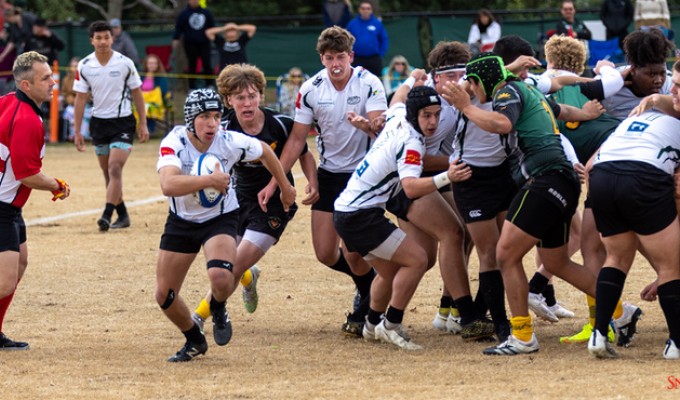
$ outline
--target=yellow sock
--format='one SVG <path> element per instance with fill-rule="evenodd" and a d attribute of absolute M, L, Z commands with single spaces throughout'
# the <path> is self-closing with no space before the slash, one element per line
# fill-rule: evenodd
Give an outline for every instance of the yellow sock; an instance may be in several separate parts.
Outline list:
<path fill-rule="evenodd" d="M 246 270 L 241 278 L 240 283 L 245 287 L 249 286 L 251 284 L 252 280 L 252 274 L 249 268 L 248 270 Z"/>
<path fill-rule="evenodd" d="M 199 316 L 205 320 L 206 319 L 211 315 L 209 303 L 204 298 L 196 309 L 195 311 Z"/>
<path fill-rule="evenodd" d="M 616 307 L 613 314 L 613 319 L 616 319 L 620 318 L 623 314 L 623 308 L 622 301 L 619 299 L 617 303 Z"/>
<path fill-rule="evenodd" d="M 531 341 L 533 333 L 533 329 L 531 316 L 527 315 L 528 316 L 522 316 L 512 317 L 510 321 L 513 336 L 522 341 L 527 342 Z"/>
<path fill-rule="evenodd" d="M 593 328 L 595 325 L 595 313 L 596 315 L 595 306 L 596 302 L 594 297 L 590 296 L 591 295 L 586 295 L 588 308 L 589 312 L 589 322 Z"/>
<path fill-rule="evenodd" d="M 450 307 L 445 307 L 443 308 L 439 308 L 439 314 L 444 317 L 448 317 L 449 313 L 450 313 L 451 309 Z"/>
<path fill-rule="evenodd" d="M 457 308 L 456 307 L 452 307 L 451 309 L 450 307 L 450 313 L 453 317 L 458 318 L 460 317 L 460 314 Z"/>

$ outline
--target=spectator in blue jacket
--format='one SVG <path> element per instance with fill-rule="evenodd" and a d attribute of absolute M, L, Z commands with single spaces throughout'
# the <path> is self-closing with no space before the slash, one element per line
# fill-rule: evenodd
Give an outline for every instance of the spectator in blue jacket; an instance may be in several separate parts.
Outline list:
<path fill-rule="evenodd" d="M 188 74 L 197 74 L 197 62 L 200 57 L 202 64 L 202 75 L 213 75 L 213 70 L 211 60 L 211 42 L 206 35 L 206 30 L 215 26 L 214 18 L 211 12 L 206 8 L 200 7 L 199 0 L 188 0 L 186 8 L 178 15 L 172 42 L 173 49 L 177 48 L 182 37 L 184 48 L 187 57 L 188 67 Z M 193 78 L 189 80 L 189 89 L 194 89 L 198 88 L 197 79 Z"/>
<path fill-rule="evenodd" d="M 374 16 L 372 3 L 368 0 L 362 0 L 359 4 L 358 15 L 349 22 L 346 29 L 355 37 L 353 66 L 362 66 L 375 75 L 380 77 L 382 72 L 382 60 L 388 48 L 389 43 L 387 33 L 382 23 Z"/>

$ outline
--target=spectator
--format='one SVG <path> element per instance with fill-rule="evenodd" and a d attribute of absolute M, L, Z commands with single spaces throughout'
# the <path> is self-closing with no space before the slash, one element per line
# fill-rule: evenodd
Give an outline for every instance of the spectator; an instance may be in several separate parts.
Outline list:
<path fill-rule="evenodd" d="M 5 19 L 9 24 L 10 34 L 13 43 L 16 47 L 18 55 L 24 52 L 24 46 L 29 37 L 32 35 L 32 27 L 37 17 L 32 13 L 23 11 L 20 7 L 13 7 L 5 10 Z"/>
<path fill-rule="evenodd" d="M 11 74 L 13 64 L 16 57 L 16 49 L 11 40 L 9 29 L 3 29 L 0 33 L 0 96 L 8 93 L 14 90 L 14 80 Z"/>
<path fill-rule="evenodd" d="M 201 59 L 203 75 L 212 75 L 211 50 L 211 42 L 206 35 L 206 30 L 215 26 L 214 18 L 211 12 L 206 8 L 201 8 L 199 4 L 199 0 L 188 0 L 186 8 L 178 15 L 174 32 L 172 45 L 174 50 L 178 47 L 181 39 L 183 39 L 183 45 L 187 57 L 188 67 L 188 74 L 197 74 L 198 59 Z M 189 85 L 190 89 L 198 89 L 197 78 L 189 78 Z"/>
<path fill-rule="evenodd" d="M 383 69 L 381 76 L 386 91 L 386 95 L 389 97 L 410 75 L 413 70 L 404 56 L 400 55 L 396 55 L 392 59 L 389 65 Z"/>
<path fill-rule="evenodd" d="M 35 51 L 47 57 L 49 65 L 52 66 L 53 61 L 57 60 L 59 51 L 63 50 L 66 46 L 59 36 L 52 32 L 47 25 L 47 21 L 43 18 L 37 18 L 32 27 L 32 34 L 27 40 L 24 47 L 24 51 Z"/>
<path fill-rule="evenodd" d="M 12 6 L 5 0 L 0 0 L 0 33 L 4 32 L 5 30 L 5 10 L 10 9 Z"/>
<path fill-rule="evenodd" d="M 388 48 L 388 38 L 387 33 L 382 23 L 374 16 L 372 3 L 368 0 L 362 0 L 359 4 L 359 14 L 347 24 L 347 30 L 355 37 L 354 52 L 354 60 L 351 66 L 362 66 L 376 76 L 381 76 L 382 68 L 382 60 Z"/>
<path fill-rule="evenodd" d="M 211 28 L 206 31 L 206 35 L 209 40 L 214 42 L 219 55 L 219 72 L 226 66 L 233 64 L 243 64 L 248 63 L 247 59 L 246 48 L 247 44 L 256 32 L 257 28 L 255 25 L 247 24 L 238 25 L 234 23 L 228 23 L 223 26 Z M 217 35 L 223 32 L 223 35 Z"/>
<path fill-rule="evenodd" d="M 635 29 L 638 29 L 643 26 L 660 26 L 669 29 L 671 28 L 669 7 L 666 0 L 636 0 L 634 16 L 635 25 Z"/>
<path fill-rule="evenodd" d="M 575 16 L 576 11 L 575 9 L 574 2 L 570 0 L 563 1 L 560 10 L 562 17 L 557 23 L 555 33 L 558 35 L 563 35 L 582 40 L 589 40 L 593 37 L 591 31 L 579 20 Z"/>
<path fill-rule="evenodd" d="M 147 119 L 147 126 L 150 133 L 154 133 L 157 120 L 164 120 L 165 116 L 165 100 L 168 93 L 168 79 L 164 75 L 166 72 L 159 57 L 154 54 L 150 54 L 144 59 L 142 67 L 143 72 L 142 75 L 143 79 L 141 88 L 146 107 Z"/>
<path fill-rule="evenodd" d="M 619 38 L 619 47 L 623 50 L 623 43 L 624 39 L 628 33 L 628 27 L 633 20 L 634 10 L 631 0 L 604 0 L 601 7 L 600 16 L 601 19 L 606 28 L 606 39 L 610 40 L 615 38 Z"/>
<path fill-rule="evenodd" d="M 352 16 L 352 5 L 350 0 L 326 0 L 323 5 L 323 18 L 326 27 L 339 26 L 345 29 Z"/>
<path fill-rule="evenodd" d="M 278 97 L 279 111 L 283 114 L 293 117 L 295 116 L 295 109 L 296 97 L 303 82 L 308 78 L 299 67 L 292 67 L 287 74 L 284 74 L 280 79 L 278 87 Z"/>
<path fill-rule="evenodd" d="M 501 27 L 499 23 L 495 21 L 492 13 L 487 9 L 480 9 L 470 29 L 468 39 L 468 43 L 473 56 L 481 52 L 490 51 L 492 50 L 495 43 L 501 36 Z"/>
<path fill-rule="evenodd" d="M 131 37 L 127 32 L 123 31 L 120 19 L 115 18 L 110 20 L 114 41 L 112 47 L 112 49 L 124 55 L 132 60 L 137 65 L 139 65 L 139 58 L 137 49 Z"/>
<path fill-rule="evenodd" d="M 74 120 L 75 116 L 74 109 L 74 101 L 77 94 L 73 89 L 78 64 L 80 57 L 74 57 L 70 60 L 66 75 L 61 79 L 60 95 L 62 102 L 63 112 L 62 117 L 66 125 L 65 129 L 68 141 L 73 141 L 75 136 L 74 129 Z M 89 100 L 85 104 L 84 118 L 81 127 L 81 133 L 86 140 L 90 140 L 89 123 L 92 113 L 92 107 Z"/>

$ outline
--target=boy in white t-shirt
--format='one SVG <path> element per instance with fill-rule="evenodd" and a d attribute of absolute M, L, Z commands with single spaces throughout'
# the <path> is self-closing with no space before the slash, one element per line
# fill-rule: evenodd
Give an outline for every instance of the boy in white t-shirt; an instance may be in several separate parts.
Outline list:
<path fill-rule="evenodd" d="M 133 62 L 128 58 L 112 49 L 113 38 L 111 25 L 104 21 L 95 21 L 89 27 L 90 41 L 95 50 L 79 62 L 73 88 L 76 93 L 74 104 L 74 142 L 78 151 L 85 151 L 85 142 L 81 130 L 86 102 L 90 91 L 92 97 L 93 105 L 90 129 L 93 144 L 106 183 L 106 203 L 104 211 L 97 222 L 100 231 L 105 232 L 111 229 L 130 227 L 130 220 L 122 197 L 122 170 L 132 149 L 133 137 L 136 130 L 140 142 L 146 142 L 149 137 L 146 121 L 145 105 L 141 90 L 141 80 Z M 138 131 L 131 105 L 131 98 L 139 116 L 139 126 Z M 113 210 L 117 211 L 118 219 L 111 224 Z"/>

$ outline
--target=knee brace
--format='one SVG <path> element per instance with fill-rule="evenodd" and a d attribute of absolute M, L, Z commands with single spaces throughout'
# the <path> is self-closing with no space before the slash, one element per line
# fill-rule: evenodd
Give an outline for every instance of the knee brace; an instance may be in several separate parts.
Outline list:
<path fill-rule="evenodd" d="M 174 302 L 176 295 L 173 289 L 168 289 L 168 294 L 163 304 L 161 305 L 160 306 L 162 310 L 167 310 L 171 305 Z"/>
<path fill-rule="evenodd" d="M 207 269 L 216 268 L 226 269 L 227 270 L 231 272 L 233 271 L 233 265 L 231 262 L 224 260 L 218 260 L 214 259 L 207 262 Z"/>

